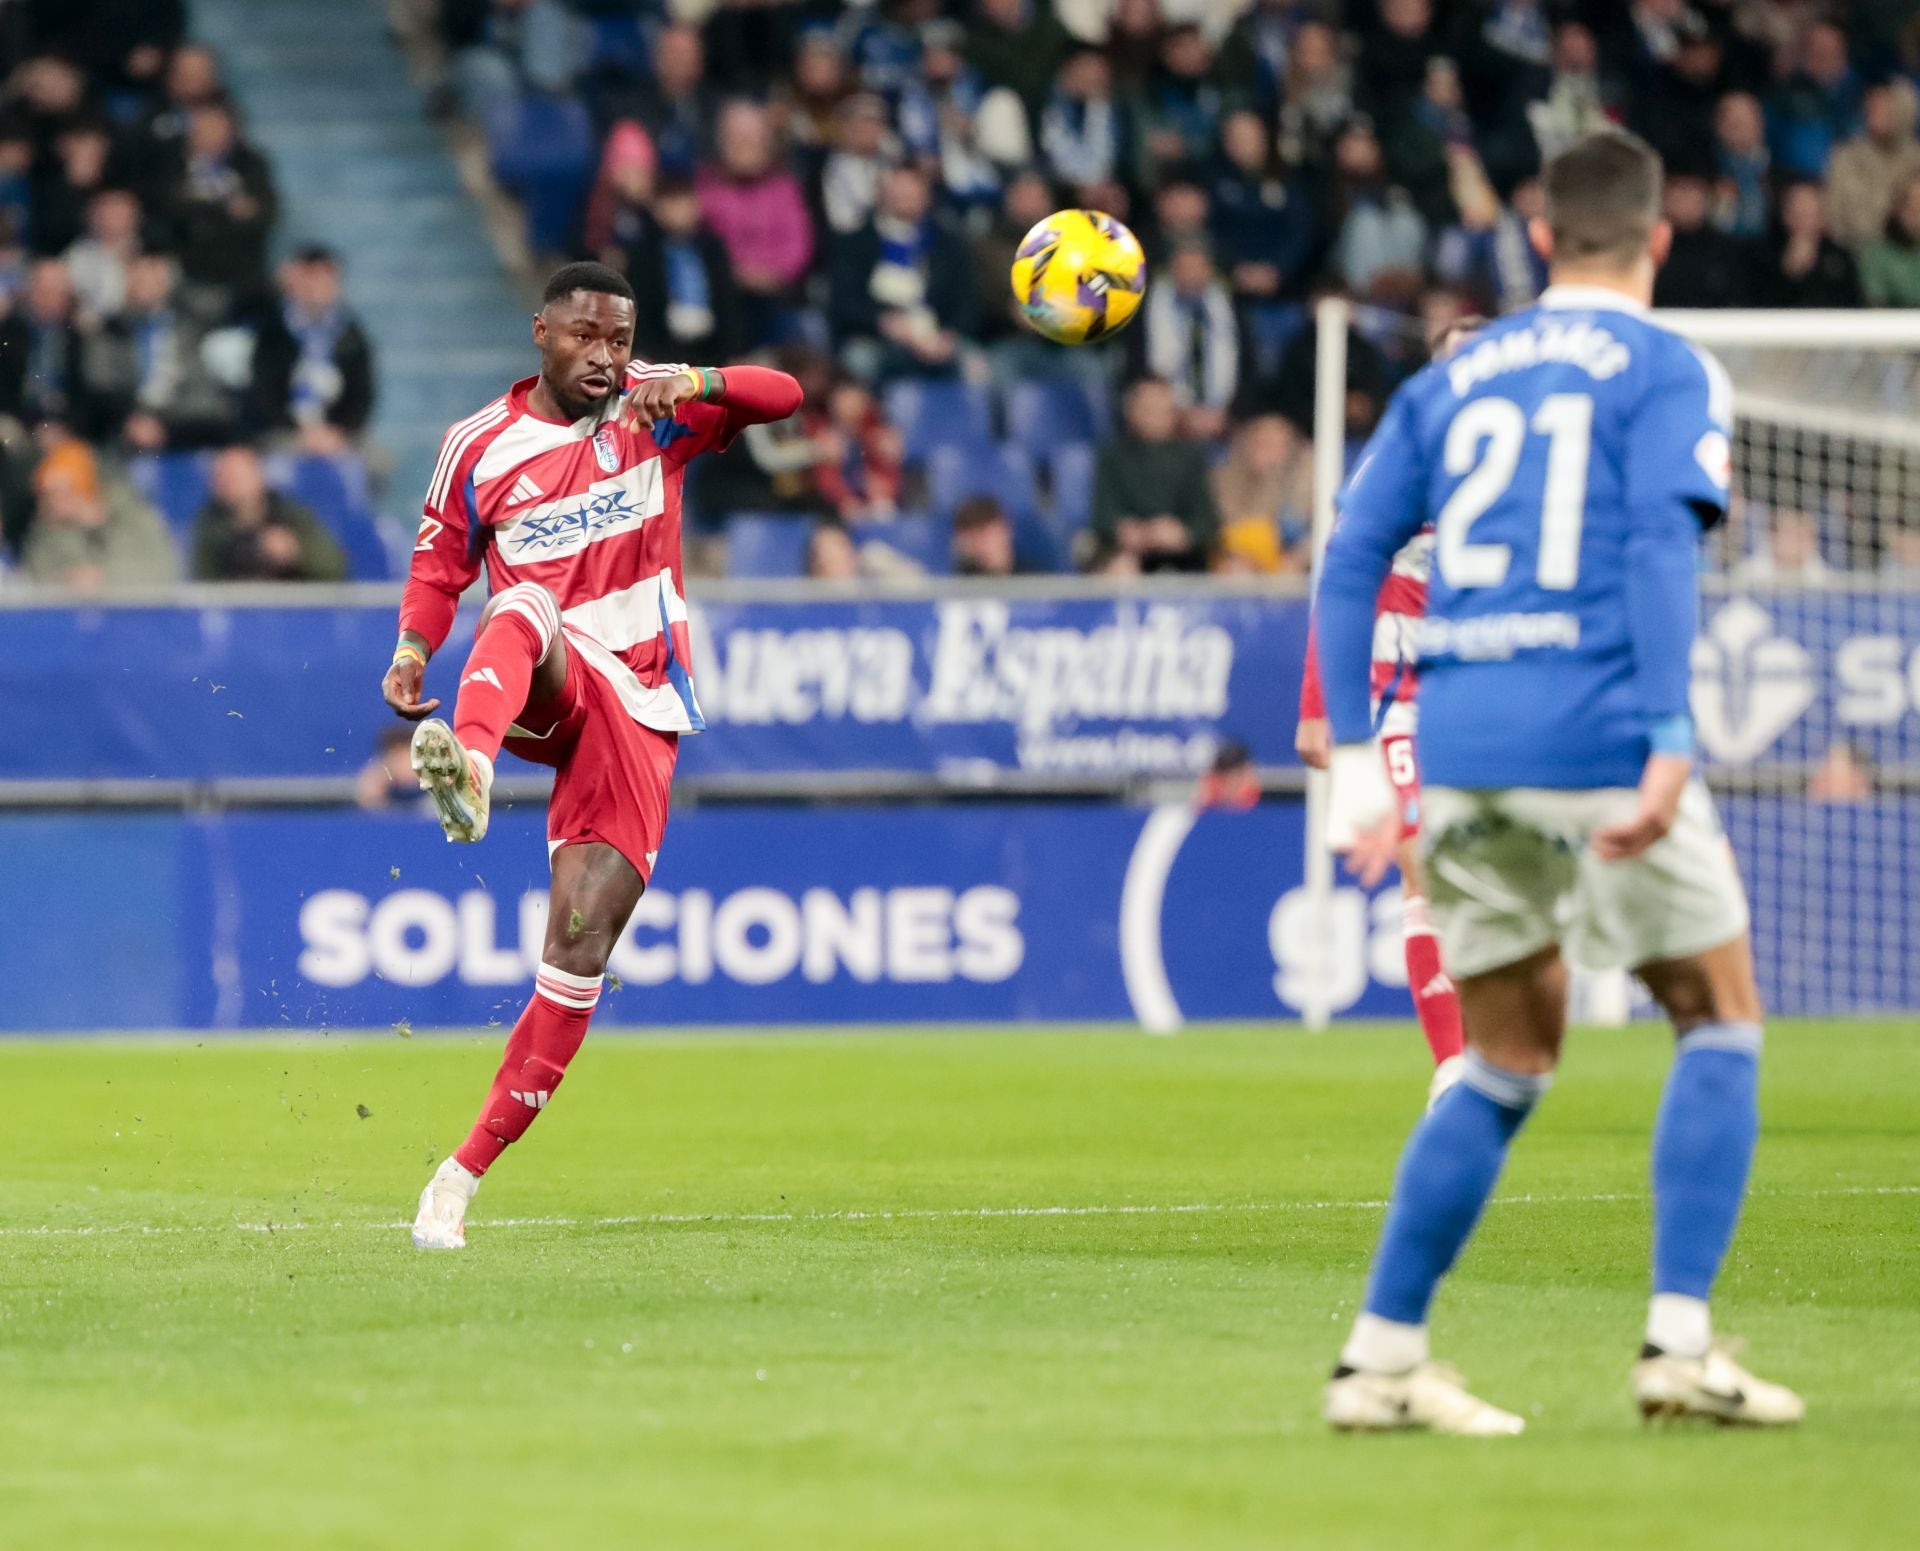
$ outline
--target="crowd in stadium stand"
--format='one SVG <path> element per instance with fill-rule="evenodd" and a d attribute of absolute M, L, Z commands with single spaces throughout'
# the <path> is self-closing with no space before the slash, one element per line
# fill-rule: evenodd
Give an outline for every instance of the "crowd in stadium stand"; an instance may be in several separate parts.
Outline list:
<path fill-rule="evenodd" d="M 1545 278 L 1525 235 L 1543 158 L 1596 126 L 1626 124 L 1666 158 L 1675 246 L 1656 299 L 1681 307 L 1920 306 L 1920 143 L 1914 132 L 1920 25 L 1898 0 L 1829 6 L 1769 0 L 1238 0 L 885 0 L 867 5 L 589 0 L 440 0 L 448 106 L 484 128 L 503 184 L 540 180 L 526 210 L 536 251 L 600 256 L 627 269 L 639 294 L 642 349 L 675 360 L 774 350 L 814 390 L 801 423 L 760 436 L 696 493 L 700 511 L 725 520 L 734 567 L 846 576 L 904 569 L 1297 572 L 1304 564 L 1313 368 L 1309 304 L 1336 291 L 1362 304 L 1350 351 L 1349 431 L 1364 434 L 1436 323 L 1528 303 Z M 1059 350 L 1022 331 L 1005 284 L 1013 248 L 1034 220 L 1068 203 L 1121 215 L 1146 241 L 1155 282 L 1130 334 L 1106 349 Z M 776 514 L 812 511 L 822 524 L 803 544 L 781 533 Z"/>
<path fill-rule="evenodd" d="M 322 508 L 347 505 L 327 498 L 365 475 L 356 447 L 374 401 L 372 347 L 341 301 L 340 261 L 324 248 L 301 250 L 270 271 L 267 245 L 277 217 L 273 176 L 224 91 L 219 59 L 189 39 L 183 0 L 13 0 L 0 6 L 0 574 L 18 582 L 91 591 L 139 589 L 186 576 L 204 580 L 341 579 L 349 570 L 339 534 L 283 486 L 315 493 Z"/>
<path fill-rule="evenodd" d="M 437 105 L 483 135 L 496 181 L 519 199 L 537 258 L 599 255 L 625 269 L 639 297 L 638 351 L 655 359 L 777 358 L 808 386 L 806 411 L 701 468 L 692 496 L 696 561 L 746 574 L 1300 572 L 1312 506 L 1313 301 L 1337 292 L 1355 300 L 1346 427 L 1358 439 L 1441 323 L 1527 303 L 1545 278 L 1525 236 L 1543 158 L 1594 126 L 1625 123 L 1666 156 L 1675 244 L 1656 299 L 1670 306 L 1920 307 L 1920 27 L 1907 0 L 1054 0 L 390 0 L 438 42 Z M 357 448 L 374 400 L 373 350 L 341 300 L 339 257 L 313 248 L 269 271 L 275 185 L 223 90 L 219 60 L 188 40 L 185 0 L 0 0 L 0 564 L 29 580 L 97 588 L 165 577 L 308 578 L 382 574 L 381 544 L 342 486 L 367 478 Z M 1146 241 L 1154 279 L 1137 322 L 1108 346 L 1062 350 L 1022 328 L 1005 280 L 1017 241 L 1042 215 L 1070 203 L 1119 214 Z M 1889 526 L 1858 542 L 1843 513 L 1815 512 L 1811 562 L 1912 564 L 1910 535 Z M 1789 569 L 1803 513 L 1783 510 L 1752 522 L 1753 568 Z M 254 457 L 182 459 L 172 454 L 238 446 Z"/>

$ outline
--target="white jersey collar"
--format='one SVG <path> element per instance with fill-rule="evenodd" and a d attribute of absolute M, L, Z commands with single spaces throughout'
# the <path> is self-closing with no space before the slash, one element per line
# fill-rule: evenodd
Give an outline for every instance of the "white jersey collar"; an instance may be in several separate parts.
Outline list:
<path fill-rule="evenodd" d="M 1649 310 L 1644 304 L 1622 292 L 1604 286 L 1571 284 L 1554 284 L 1545 288 L 1539 299 L 1539 306 L 1552 309 L 1611 310 L 1643 315 Z"/>

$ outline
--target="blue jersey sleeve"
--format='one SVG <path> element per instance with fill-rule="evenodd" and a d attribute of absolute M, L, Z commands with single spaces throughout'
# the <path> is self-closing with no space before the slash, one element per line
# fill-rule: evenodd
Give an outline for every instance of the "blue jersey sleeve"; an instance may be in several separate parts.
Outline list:
<path fill-rule="evenodd" d="M 1625 595 L 1637 693 L 1654 752 L 1691 753 L 1692 735 L 1689 705 L 1691 648 L 1698 628 L 1698 548 L 1701 531 L 1725 513 L 1730 482 L 1731 383 L 1713 358 L 1676 342 L 1672 363 L 1635 408 L 1627 443 L 1627 573 L 1633 580 Z"/>
<path fill-rule="evenodd" d="M 1316 607 L 1316 637 L 1325 703 L 1333 741 L 1339 744 L 1366 741 L 1372 734 L 1370 680 L 1377 597 L 1397 552 L 1424 526 L 1426 480 L 1409 385 L 1394 396 L 1346 490 L 1341 513 L 1324 558 Z"/>

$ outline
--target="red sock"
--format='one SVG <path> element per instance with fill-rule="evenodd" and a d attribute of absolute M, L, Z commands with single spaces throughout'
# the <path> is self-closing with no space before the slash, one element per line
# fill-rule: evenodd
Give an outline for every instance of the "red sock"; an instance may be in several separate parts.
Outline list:
<path fill-rule="evenodd" d="M 1436 1064 L 1462 1053 L 1464 1046 L 1461 1017 L 1457 991 L 1445 971 L 1426 899 L 1410 894 L 1403 900 L 1403 940 L 1408 977 L 1417 1017 Z"/>
<path fill-rule="evenodd" d="M 474 1175 L 483 1175 L 509 1144 L 519 1139 L 549 1100 L 582 1042 L 599 995 L 603 976 L 583 977 L 555 970 L 543 962 L 538 971 L 535 991 L 507 1043 L 505 1055 L 476 1123 L 453 1158 Z"/>
<path fill-rule="evenodd" d="M 494 601 L 494 613 L 478 635 L 462 673 L 453 720 L 454 733 L 464 747 L 496 762 L 507 730 L 526 704 L 534 668 L 548 654 L 561 625 L 556 605 L 547 590 L 531 584 L 520 584 L 504 590 Z"/>

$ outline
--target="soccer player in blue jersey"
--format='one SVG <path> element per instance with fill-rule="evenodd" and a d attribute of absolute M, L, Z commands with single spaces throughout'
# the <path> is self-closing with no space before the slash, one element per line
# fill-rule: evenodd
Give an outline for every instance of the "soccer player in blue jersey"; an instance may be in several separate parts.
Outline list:
<path fill-rule="evenodd" d="M 1631 966 L 1672 1019 L 1679 1041 L 1653 1135 L 1653 1297 L 1633 1385 L 1643 1413 L 1770 1425 L 1800 1420 L 1800 1398 L 1743 1370 L 1712 1340 L 1707 1299 L 1735 1228 L 1755 1144 L 1761 1021 L 1743 889 L 1705 787 L 1693 774 L 1688 668 L 1697 619 L 1696 548 L 1728 502 L 1731 385 L 1719 365 L 1647 316 L 1654 275 L 1669 248 L 1656 155 L 1634 136 L 1609 131 L 1580 140 L 1546 168 L 1547 216 L 1532 233 L 1552 272 L 1540 305 L 1501 319 L 1402 386 L 1348 491 L 1320 582 L 1318 651 L 1333 739 L 1332 837 L 1364 879 L 1384 871 L 1396 834 L 1395 806 L 1370 726 L 1368 669 L 1375 600 L 1393 554 L 1429 521 L 1435 525 L 1434 571 L 1419 647 L 1429 900 L 1460 995 L 1468 1049 L 1464 1074 L 1419 1123 L 1406 1146 L 1362 1307 L 1324 1396 L 1325 1417 L 1339 1429 L 1518 1434 L 1523 1419 L 1477 1398 L 1428 1356 L 1428 1306 L 1491 1195 L 1512 1140 L 1550 1083 L 1564 1035 L 1568 956 L 1585 966 Z"/>

